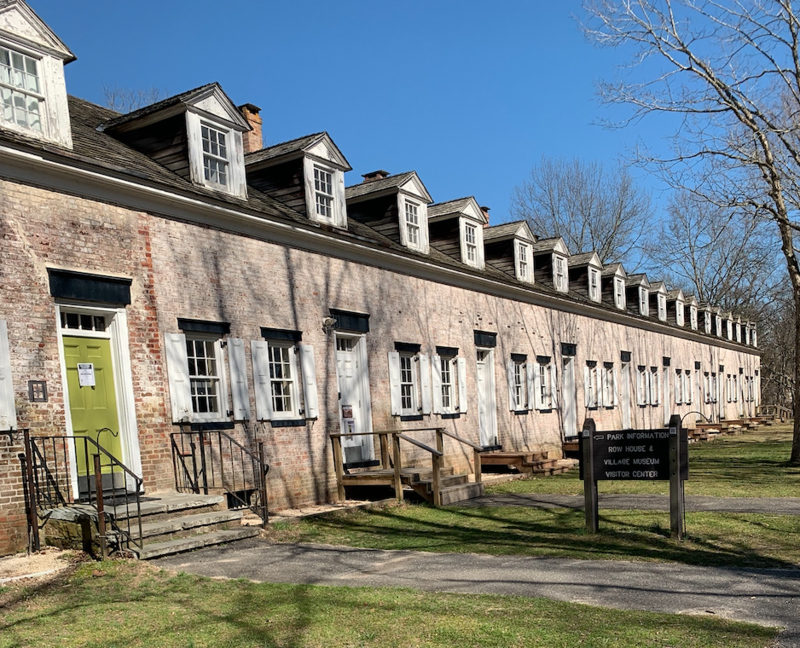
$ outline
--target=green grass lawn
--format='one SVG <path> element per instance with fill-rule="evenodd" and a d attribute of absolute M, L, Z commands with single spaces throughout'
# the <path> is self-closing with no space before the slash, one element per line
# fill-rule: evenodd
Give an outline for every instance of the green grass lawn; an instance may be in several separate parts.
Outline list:
<path fill-rule="evenodd" d="M 449 508 L 437 509 L 421 504 L 407 504 L 345 513 L 308 520 L 295 525 L 284 525 L 268 533 L 275 542 L 307 542 L 370 548 L 444 552 L 561 557 L 587 559 L 670 561 L 696 565 L 789 568 L 800 568 L 800 516 L 700 513 L 687 514 L 688 541 L 672 541 L 669 531 L 669 514 L 664 512 L 600 510 L 600 533 L 594 536 L 586 534 L 583 510 L 565 509 L 536 509 L 519 507 Z"/>
<path fill-rule="evenodd" d="M 710 618 L 612 610 L 532 598 L 422 593 L 404 589 L 342 588 L 264 584 L 241 581 L 218 581 L 187 575 L 171 576 L 143 564 L 110 561 L 100 564 L 86 564 L 38 589 L 7 588 L 0 592 L 0 648 L 137 648 L 396 647 L 534 647 L 637 648 L 762 648 L 772 644 L 776 630 Z"/>
<path fill-rule="evenodd" d="M 685 484 L 685 494 L 698 495 L 734 497 L 800 497 L 800 466 L 791 466 L 787 464 L 791 447 L 791 428 L 778 426 L 731 437 L 722 437 L 710 442 L 693 443 L 689 447 L 689 464 L 690 478 Z M 576 469 L 563 475 L 510 482 L 489 487 L 486 492 L 494 493 L 583 494 L 583 484 Z M 602 481 L 598 483 L 599 493 L 614 493 L 669 494 L 669 482 L 625 481 Z"/>

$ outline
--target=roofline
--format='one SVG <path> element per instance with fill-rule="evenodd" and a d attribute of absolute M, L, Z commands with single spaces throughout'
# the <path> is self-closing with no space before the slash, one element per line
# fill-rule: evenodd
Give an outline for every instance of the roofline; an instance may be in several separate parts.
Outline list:
<path fill-rule="evenodd" d="M 128 178 L 123 170 L 116 175 L 88 160 L 69 159 L 72 165 L 46 156 L 61 157 L 57 152 L 17 149 L 3 141 L 0 145 L 0 177 L 118 205 L 138 211 L 150 212 L 212 227 L 226 227 L 235 232 L 317 253 L 447 284 L 456 287 L 485 293 L 530 304 L 690 340 L 756 356 L 764 354 L 760 349 L 667 324 L 636 318 L 626 313 L 602 309 L 557 295 L 539 292 L 527 287 L 439 265 L 432 261 L 365 244 L 351 234 L 336 238 L 317 226 L 264 218 L 269 214 L 252 209 L 212 202 L 211 198 L 186 195 L 178 190 L 157 187 L 148 182 Z M 75 181 L 81 182 L 80 192 L 76 192 Z"/>

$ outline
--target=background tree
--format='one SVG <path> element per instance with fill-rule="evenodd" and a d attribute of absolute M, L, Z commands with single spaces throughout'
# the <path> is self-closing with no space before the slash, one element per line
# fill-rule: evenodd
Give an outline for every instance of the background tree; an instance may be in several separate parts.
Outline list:
<path fill-rule="evenodd" d="M 638 258 L 639 248 L 652 214 L 650 194 L 637 186 L 631 175 L 621 163 L 610 168 L 598 163 L 579 160 L 543 157 L 539 163 L 531 169 L 528 179 L 513 190 L 511 202 L 511 215 L 528 221 L 534 234 L 540 237 L 562 236 L 571 253 L 595 250 L 603 262 L 620 261 L 635 265 Z"/>
<path fill-rule="evenodd" d="M 140 89 L 119 88 L 115 83 L 114 86 L 104 85 L 102 91 L 104 98 L 106 107 L 120 113 L 125 114 L 146 106 L 153 104 L 168 96 L 166 91 L 155 87 Z"/>
<path fill-rule="evenodd" d="M 789 0 L 621 0 L 586 0 L 586 34 L 600 45 L 630 48 L 632 56 L 627 78 L 599 86 L 605 101 L 633 108 L 629 121 L 655 114 L 679 115 L 671 155 L 661 156 L 641 151 L 641 159 L 671 184 L 688 189 L 713 204 L 727 208 L 742 208 L 767 215 L 774 225 L 789 281 L 795 313 L 800 306 L 800 271 L 794 243 L 800 192 L 800 141 L 797 128 L 800 103 L 800 23 Z M 800 364 L 800 320 L 795 317 L 794 345 L 794 432 L 790 462 L 800 464 Z"/>

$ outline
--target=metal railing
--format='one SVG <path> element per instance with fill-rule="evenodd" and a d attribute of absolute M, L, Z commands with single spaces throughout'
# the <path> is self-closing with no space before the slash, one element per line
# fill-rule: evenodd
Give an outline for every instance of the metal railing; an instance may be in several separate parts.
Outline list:
<path fill-rule="evenodd" d="M 228 509 L 249 509 L 261 518 L 263 526 L 267 524 L 269 514 L 266 481 L 269 466 L 264 459 L 263 442 L 259 442 L 257 453 L 250 451 L 222 430 L 205 431 L 184 431 L 171 434 L 172 456 L 176 491 L 208 494 L 221 491 L 228 497 Z"/>
<path fill-rule="evenodd" d="M 24 453 L 19 455 L 22 468 L 23 484 L 29 533 L 32 548 L 40 549 L 39 519 L 50 517 L 54 509 L 86 505 L 94 509 L 89 515 L 97 520 L 98 536 L 104 557 L 108 555 L 109 543 L 119 549 L 142 549 L 141 497 L 143 480 L 95 440 L 87 436 L 32 436 L 26 428 L 24 432 Z"/>

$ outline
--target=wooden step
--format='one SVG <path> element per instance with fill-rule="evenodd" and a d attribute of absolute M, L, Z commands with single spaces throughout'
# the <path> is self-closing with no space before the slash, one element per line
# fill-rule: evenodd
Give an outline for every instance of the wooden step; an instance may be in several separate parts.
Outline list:
<path fill-rule="evenodd" d="M 261 530 L 257 527 L 241 527 L 236 529 L 215 531 L 210 533 L 197 535 L 185 538 L 180 538 L 158 543 L 146 544 L 142 550 L 135 550 L 141 560 L 145 560 L 184 552 L 208 546 L 227 543 L 258 536 Z"/>
<path fill-rule="evenodd" d="M 484 484 L 481 482 L 478 483 L 472 482 L 441 489 L 441 506 L 447 506 L 462 501 L 472 499 L 478 497 L 483 496 L 484 492 Z"/>

